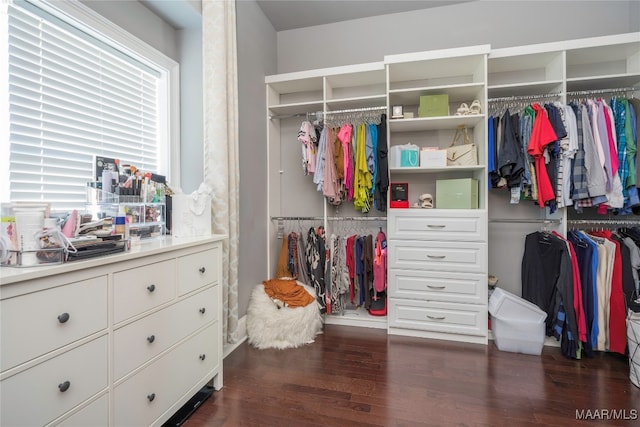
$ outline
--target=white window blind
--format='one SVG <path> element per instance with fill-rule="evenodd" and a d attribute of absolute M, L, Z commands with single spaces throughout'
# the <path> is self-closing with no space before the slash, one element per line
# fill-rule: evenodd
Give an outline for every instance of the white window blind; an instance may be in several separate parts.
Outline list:
<path fill-rule="evenodd" d="M 87 182 L 94 181 L 94 155 L 121 159 L 121 164 L 131 164 L 143 170 L 160 173 L 159 119 L 158 104 L 161 98 L 159 73 L 141 62 L 63 21 L 30 5 L 26 8 L 17 3 L 8 6 L 8 106 L 9 174 L 9 197 L 11 201 L 49 201 L 56 210 L 82 209 L 85 205 Z"/>

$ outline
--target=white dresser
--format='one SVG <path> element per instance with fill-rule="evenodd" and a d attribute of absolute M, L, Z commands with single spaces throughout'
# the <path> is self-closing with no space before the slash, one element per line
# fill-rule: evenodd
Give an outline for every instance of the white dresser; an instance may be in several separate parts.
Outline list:
<path fill-rule="evenodd" d="M 47 267 L 0 269 L 0 426 L 30 426 L 53 425 L 76 426 L 132 426 L 161 425 L 206 384 L 212 381 L 216 391 L 222 387 L 222 348 L 221 259 L 223 235 L 200 238 L 163 238 L 141 244 L 124 253 Z"/>
<path fill-rule="evenodd" d="M 388 218 L 388 285 L 389 291 L 388 310 L 389 334 L 405 335 L 480 343 L 487 343 L 487 228 L 486 212 L 482 210 L 451 210 L 391 209 Z"/>

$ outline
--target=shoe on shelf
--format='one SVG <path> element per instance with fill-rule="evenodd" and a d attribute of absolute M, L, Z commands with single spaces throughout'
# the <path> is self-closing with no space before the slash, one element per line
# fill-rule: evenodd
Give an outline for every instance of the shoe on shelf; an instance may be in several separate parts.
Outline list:
<path fill-rule="evenodd" d="M 455 114 L 456 116 L 467 115 L 471 112 L 470 111 L 469 107 L 466 103 L 462 103 Z"/>
<path fill-rule="evenodd" d="M 481 114 L 481 105 L 479 100 L 474 100 L 469 108 L 469 114 L 475 115 L 480 114 Z"/>

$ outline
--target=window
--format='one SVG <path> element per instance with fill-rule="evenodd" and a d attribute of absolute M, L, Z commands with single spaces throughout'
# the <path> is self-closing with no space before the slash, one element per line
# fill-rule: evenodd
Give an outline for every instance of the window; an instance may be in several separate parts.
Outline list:
<path fill-rule="evenodd" d="M 0 72 L 0 117 L 9 117 L 0 126 L 0 178 L 1 201 L 46 201 L 56 210 L 84 209 L 86 201 L 87 182 L 94 181 L 94 155 L 115 158 L 144 170 L 166 175 L 170 181 L 177 173 L 177 149 L 171 150 L 170 141 L 176 141 L 178 111 L 170 101 L 177 98 L 177 63 L 124 32 L 78 2 L 43 2 L 32 0 L 0 3 L 0 64 L 8 64 Z"/>

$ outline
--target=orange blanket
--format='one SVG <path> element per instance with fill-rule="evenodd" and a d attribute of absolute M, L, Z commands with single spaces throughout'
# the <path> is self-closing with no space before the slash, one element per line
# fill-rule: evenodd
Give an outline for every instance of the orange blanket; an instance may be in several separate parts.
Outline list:
<path fill-rule="evenodd" d="M 283 301 L 288 307 L 293 308 L 306 306 L 310 304 L 314 301 L 314 297 L 311 295 L 293 279 L 270 279 L 263 282 L 265 292 L 270 298 Z"/>

